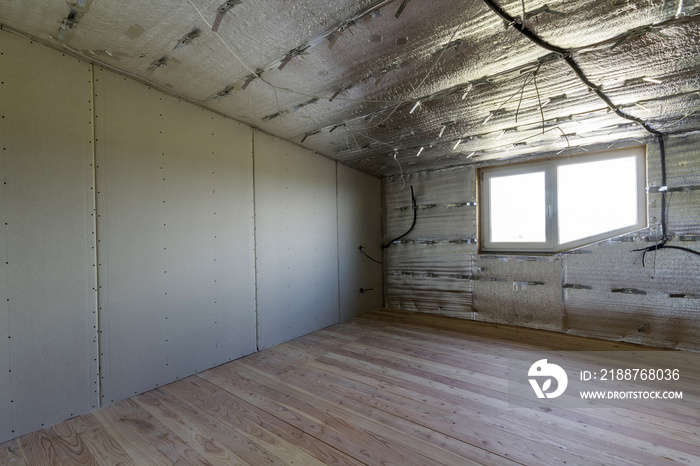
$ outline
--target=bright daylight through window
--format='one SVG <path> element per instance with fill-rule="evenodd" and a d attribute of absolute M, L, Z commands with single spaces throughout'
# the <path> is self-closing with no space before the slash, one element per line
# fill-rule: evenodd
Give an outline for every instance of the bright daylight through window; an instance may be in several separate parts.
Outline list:
<path fill-rule="evenodd" d="M 559 252 L 646 227 L 646 147 L 638 147 L 551 159 L 546 161 L 485 168 L 480 170 L 480 241 L 482 251 L 515 252 Z"/>

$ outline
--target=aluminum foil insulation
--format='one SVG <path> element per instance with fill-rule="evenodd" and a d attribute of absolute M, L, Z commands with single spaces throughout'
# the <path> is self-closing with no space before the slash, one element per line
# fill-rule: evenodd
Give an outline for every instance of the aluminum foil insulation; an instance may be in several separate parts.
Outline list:
<path fill-rule="evenodd" d="M 386 237 L 398 234 L 410 224 L 411 215 L 409 186 L 413 186 L 419 208 L 414 230 L 399 242 L 385 250 L 386 276 L 386 304 L 391 307 L 570 333 L 586 336 L 698 351 L 700 330 L 696 314 L 700 308 L 700 261 L 697 256 L 675 249 L 660 249 L 648 252 L 642 266 L 642 252 L 633 250 L 657 245 L 661 238 L 661 170 L 658 144 L 649 144 L 647 159 L 647 178 L 649 227 L 563 253 L 545 256 L 478 254 L 477 238 L 476 171 L 470 166 L 420 172 L 389 177 L 384 182 Z M 667 222 L 668 245 L 700 250 L 700 169 L 700 132 L 672 136 L 666 140 Z"/>
<path fill-rule="evenodd" d="M 482 1 L 446 0 L 440 2 L 383 0 L 282 2 L 273 0 L 223 2 L 216 0 L 74 2 L 6 2 L 0 14 L 2 27 L 128 75 L 160 89 L 374 175 L 382 176 L 459 166 L 488 160 L 514 159 L 534 153 L 551 152 L 567 155 L 594 144 L 647 139 L 650 133 L 638 124 L 619 117 L 615 108 L 664 133 L 683 133 L 700 128 L 700 7 L 696 0 L 650 2 L 645 0 L 524 1 L 502 0 L 496 4 L 541 39 L 567 52 L 591 82 L 615 104 L 612 110 L 575 75 L 561 56 L 541 48 L 504 21 Z"/>

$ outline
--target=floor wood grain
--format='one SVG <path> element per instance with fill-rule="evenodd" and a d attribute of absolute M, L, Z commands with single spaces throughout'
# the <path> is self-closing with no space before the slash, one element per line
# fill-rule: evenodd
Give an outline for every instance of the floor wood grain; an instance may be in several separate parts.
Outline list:
<path fill-rule="evenodd" d="M 340 465 L 551 465 L 623 465 L 700 464 L 700 409 L 689 410 L 671 402 L 652 406 L 585 409 L 544 409 L 535 402 L 530 406 L 516 409 L 508 404 L 507 359 L 516 352 L 535 355 L 545 351 L 589 351 L 650 350 L 641 347 L 541 331 L 384 309 L 268 349 L 0 445 L 0 465 Z M 700 406 L 696 379 L 685 384 L 684 399 Z"/>

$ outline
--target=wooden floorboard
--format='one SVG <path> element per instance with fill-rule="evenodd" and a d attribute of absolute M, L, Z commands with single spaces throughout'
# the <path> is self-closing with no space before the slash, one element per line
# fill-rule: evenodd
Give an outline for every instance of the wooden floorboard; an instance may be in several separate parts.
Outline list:
<path fill-rule="evenodd" d="M 674 402 L 604 408 L 544 408 L 536 399 L 518 409 L 509 405 L 507 360 L 515 354 L 537 357 L 544 351 L 649 351 L 642 347 L 561 334 L 387 309 L 379 310 L 156 389 L 0 445 L 0 465 L 332 465 L 540 465 L 625 465 L 700 464 L 700 398 L 697 394 L 697 379 L 684 382 L 684 406 Z M 697 409 L 687 409 L 688 401 Z"/>

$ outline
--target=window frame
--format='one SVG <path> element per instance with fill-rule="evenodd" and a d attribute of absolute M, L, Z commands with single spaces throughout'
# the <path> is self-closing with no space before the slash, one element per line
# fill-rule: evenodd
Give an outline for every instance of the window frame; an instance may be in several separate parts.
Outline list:
<path fill-rule="evenodd" d="M 572 155 L 565 158 L 559 157 L 502 165 L 478 168 L 477 177 L 479 202 L 478 217 L 479 251 L 485 253 L 524 254 L 556 254 L 648 227 L 648 204 L 646 188 L 647 180 L 647 146 L 633 146 L 627 148 Z M 559 245 L 557 182 L 557 168 L 560 166 L 625 158 L 636 157 L 637 183 L 637 222 L 633 225 L 608 231 L 565 243 Z M 491 233 L 490 216 L 490 179 L 496 177 L 532 173 L 545 172 L 545 202 L 546 240 L 542 242 L 490 242 Z M 590 189 L 604 189 L 604 187 L 594 188 Z"/>

